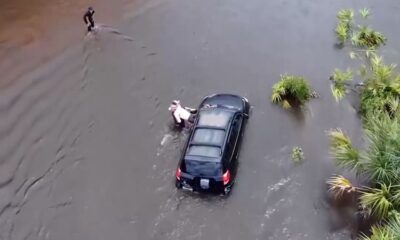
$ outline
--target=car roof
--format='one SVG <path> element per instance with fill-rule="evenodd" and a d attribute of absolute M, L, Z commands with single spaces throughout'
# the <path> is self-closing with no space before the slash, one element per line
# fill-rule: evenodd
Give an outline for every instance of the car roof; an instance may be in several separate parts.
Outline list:
<path fill-rule="evenodd" d="M 199 110 L 197 123 L 192 133 L 186 150 L 185 157 L 186 160 L 200 160 L 216 162 L 221 161 L 223 149 L 226 141 L 227 133 L 229 129 L 230 123 L 236 111 L 221 107 L 210 107 Z"/>
<path fill-rule="evenodd" d="M 235 112 L 231 110 L 226 109 L 217 107 L 212 107 L 208 108 L 205 108 L 200 110 L 198 118 L 197 126 L 200 127 L 218 128 L 227 129 L 228 126 L 231 119 Z"/>

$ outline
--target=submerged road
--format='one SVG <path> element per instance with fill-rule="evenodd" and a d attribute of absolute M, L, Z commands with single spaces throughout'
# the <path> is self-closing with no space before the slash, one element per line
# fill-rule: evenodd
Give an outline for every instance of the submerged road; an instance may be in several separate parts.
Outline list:
<path fill-rule="evenodd" d="M 0 94 L 0 239 L 20 240 L 25 239 L 89 240 L 132 239 L 188 240 L 193 239 L 235 240 L 256 239 L 328 240 L 350 239 L 348 228 L 336 229 L 331 222 L 331 212 L 325 198 L 325 181 L 331 174 L 340 172 L 329 157 L 329 143 L 325 131 L 338 126 L 357 139 L 361 137 L 360 123 L 357 114 L 348 101 L 336 103 L 330 93 L 329 77 L 335 68 L 346 68 L 350 62 L 347 49 L 336 50 L 334 31 L 337 10 L 344 7 L 371 8 L 373 14 L 370 20 L 373 26 L 386 35 L 389 41 L 382 51 L 387 61 L 397 63 L 400 36 L 393 26 L 399 26 L 398 0 L 376 1 L 360 1 L 222 0 L 150 0 L 132 8 L 126 7 L 112 30 L 103 26 L 97 35 L 73 43 L 64 51 L 32 70 L 22 72 L 22 66 L 32 59 L 10 40 L 1 40 L 0 65 L 3 80 L 8 79 Z M 174 189 L 174 174 L 184 143 L 186 134 L 171 131 L 168 107 L 171 100 L 180 98 L 184 105 L 196 106 L 205 95 L 220 92 L 236 93 L 248 98 L 253 105 L 241 151 L 237 181 L 229 197 L 191 194 Z M 270 103 L 271 87 L 283 73 L 302 75 L 310 81 L 320 98 L 312 100 L 302 114 L 294 114 Z M 303 148 L 306 160 L 297 166 L 291 161 L 291 148 L 297 145 Z M 95 13 L 101 19 L 102 11 Z"/>

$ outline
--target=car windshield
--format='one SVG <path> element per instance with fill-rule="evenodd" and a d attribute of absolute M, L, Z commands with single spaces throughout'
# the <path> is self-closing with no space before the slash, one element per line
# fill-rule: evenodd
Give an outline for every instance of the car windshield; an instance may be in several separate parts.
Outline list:
<path fill-rule="evenodd" d="M 188 150 L 187 155 L 198 156 L 202 156 L 211 158 L 215 158 L 220 157 L 221 151 L 221 147 L 207 146 L 191 145 Z"/>
<path fill-rule="evenodd" d="M 222 146 L 225 136 L 225 132 L 224 130 L 216 129 L 209 129 L 199 128 L 195 130 L 194 135 L 192 141 L 194 143 L 203 143 L 214 145 Z"/>

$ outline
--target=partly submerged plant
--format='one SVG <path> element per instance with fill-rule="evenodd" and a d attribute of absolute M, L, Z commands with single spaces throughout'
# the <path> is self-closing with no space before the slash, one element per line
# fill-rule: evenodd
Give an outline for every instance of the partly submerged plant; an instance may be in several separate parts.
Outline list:
<path fill-rule="evenodd" d="M 304 159 L 304 154 L 302 148 L 298 146 L 295 146 L 292 150 L 292 159 L 295 163 L 299 163 L 303 161 Z"/>
<path fill-rule="evenodd" d="M 331 87 L 332 93 L 336 100 L 337 101 L 341 100 L 346 94 L 347 92 L 347 88 L 348 82 L 352 80 L 353 76 L 351 70 L 346 70 L 348 71 L 344 72 L 338 69 L 335 69 L 334 73 L 331 79 L 333 83 Z"/>
<path fill-rule="evenodd" d="M 349 39 L 351 32 L 353 23 L 352 23 L 354 15 L 354 13 L 352 9 L 341 9 L 337 14 L 338 22 L 337 26 L 335 30 L 338 40 L 343 44 L 344 43 Z"/>
<path fill-rule="evenodd" d="M 364 18 L 367 18 L 370 14 L 370 9 L 366 8 L 363 8 L 359 10 L 360 15 Z"/>
<path fill-rule="evenodd" d="M 354 11 L 351 9 L 342 9 L 337 13 L 337 17 L 340 22 L 342 22 L 346 23 L 351 24 L 354 16 Z"/>
<path fill-rule="evenodd" d="M 335 31 L 338 39 L 341 44 L 343 44 L 347 41 L 349 37 L 350 31 L 349 25 L 347 23 L 339 22 L 336 27 Z"/>
<path fill-rule="evenodd" d="M 358 192 L 359 202 L 363 212 L 372 215 L 378 220 L 378 224 L 372 227 L 370 236 L 362 235 L 361 240 L 400 240 L 400 75 L 394 75 L 394 65 L 385 65 L 381 57 L 376 54 L 376 49 L 386 43 L 386 39 L 383 34 L 374 30 L 367 26 L 353 23 L 353 10 L 345 9 L 338 12 L 338 24 L 336 28 L 336 35 L 340 42 L 351 44 L 350 58 L 365 61 L 359 72 L 363 82 L 354 86 L 359 86 L 361 101 L 360 105 L 365 133 L 365 150 L 359 151 L 354 147 L 349 137 L 340 130 L 335 130 L 328 132 L 331 139 L 331 152 L 339 165 L 353 170 L 359 175 L 363 175 L 369 179 L 371 188 L 355 188 L 350 181 L 340 175 L 328 179 L 329 190 L 336 197 L 342 196 L 345 192 L 354 191 Z M 337 101 L 343 97 L 350 86 L 348 82 L 352 79 L 350 72 L 343 72 L 336 70 L 332 78 L 333 83 L 332 92 Z M 365 8 L 359 11 L 361 17 L 366 18 L 370 15 L 369 9 Z M 365 52 L 365 56 L 360 55 Z"/>
<path fill-rule="evenodd" d="M 385 111 L 391 115 L 395 114 L 399 110 L 400 90 L 400 75 L 394 76 L 395 65 L 385 65 L 382 58 L 374 54 L 370 60 L 370 68 L 366 70 L 365 83 L 365 87 L 361 94 L 361 103 L 360 108 L 361 112 L 364 116 L 370 113 L 381 112 Z"/>
<path fill-rule="evenodd" d="M 280 103 L 285 109 L 290 108 L 294 105 L 303 105 L 310 100 L 311 96 L 311 88 L 308 82 L 302 77 L 290 75 L 282 75 L 280 80 L 278 83 L 274 84 L 271 98 L 273 103 Z"/>
<path fill-rule="evenodd" d="M 357 32 L 355 32 L 353 40 L 353 44 L 360 47 L 369 48 L 376 48 L 386 43 L 386 39 L 383 34 L 374 30 L 367 26 L 361 26 Z"/>
<path fill-rule="evenodd" d="M 342 45 L 348 41 L 354 46 L 359 47 L 365 49 L 375 49 L 385 44 L 386 40 L 383 34 L 374 30 L 367 26 L 363 26 L 357 25 L 353 23 L 354 13 L 353 9 L 341 9 L 337 14 L 338 22 L 335 30 L 337 38 Z M 370 14 L 370 10 L 368 8 L 364 8 L 359 10 L 360 14 L 363 18 L 367 18 Z"/>

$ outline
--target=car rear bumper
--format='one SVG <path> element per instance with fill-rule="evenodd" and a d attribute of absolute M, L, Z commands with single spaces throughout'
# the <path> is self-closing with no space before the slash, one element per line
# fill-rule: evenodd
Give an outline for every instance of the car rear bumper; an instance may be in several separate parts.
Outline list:
<path fill-rule="evenodd" d="M 193 192 L 206 193 L 227 194 L 230 192 L 232 185 L 233 184 L 229 184 L 224 186 L 221 181 L 213 185 L 206 189 L 202 188 L 200 185 L 196 184 L 191 184 L 183 180 L 176 180 L 176 186 L 179 190 L 180 189 Z"/>

